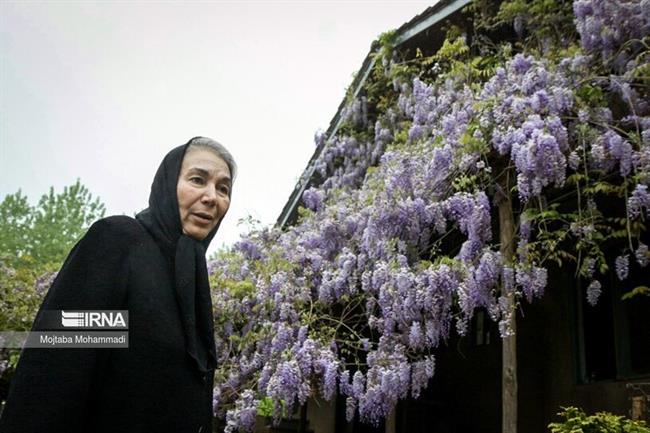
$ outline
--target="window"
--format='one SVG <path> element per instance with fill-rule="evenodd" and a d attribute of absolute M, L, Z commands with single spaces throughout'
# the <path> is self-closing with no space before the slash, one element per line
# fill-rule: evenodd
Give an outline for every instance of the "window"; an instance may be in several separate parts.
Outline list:
<path fill-rule="evenodd" d="M 641 295 L 625 300 L 621 299 L 623 295 L 638 286 L 649 285 L 650 268 L 640 268 L 635 262 L 630 267 L 630 273 L 627 279 L 621 282 L 613 274 L 606 279 L 600 280 L 603 284 L 601 296 L 595 306 L 589 305 L 586 300 L 586 285 L 582 281 L 577 292 L 579 298 L 576 303 L 578 324 L 578 378 L 580 383 L 587 383 L 600 381 L 630 379 L 650 374 L 650 297 Z"/>

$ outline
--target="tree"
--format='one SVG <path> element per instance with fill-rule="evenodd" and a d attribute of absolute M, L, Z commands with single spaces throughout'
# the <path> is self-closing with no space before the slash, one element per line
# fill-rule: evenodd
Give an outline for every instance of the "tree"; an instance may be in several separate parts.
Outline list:
<path fill-rule="evenodd" d="M 14 263 L 18 256 L 22 255 L 21 252 L 29 242 L 29 232 L 33 222 L 33 213 L 26 196 L 22 195 L 20 190 L 14 194 L 7 195 L 0 205 L 0 257 L 2 261 Z"/>
<path fill-rule="evenodd" d="M 99 199 L 92 196 L 86 187 L 78 180 L 72 185 L 68 186 L 60 193 L 55 193 L 53 187 L 41 197 L 36 206 L 31 206 L 27 198 L 20 190 L 13 194 L 7 195 L 0 204 L 0 330 L 11 331 L 28 331 L 40 304 L 62 262 L 72 247 L 85 232 L 92 222 L 104 216 L 105 208 Z M 7 381 L 13 372 L 21 351 L 12 349 L 0 349 L 0 401 L 6 397 Z"/>
<path fill-rule="evenodd" d="M 99 198 L 94 197 L 78 179 L 73 185 L 65 186 L 62 193 L 55 193 L 54 188 L 50 188 L 49 193 L 43 195 L 36 206 L 30 206 L 26 196 L 19 191 L 14 194 L 7 195 L 0 205 L 0 260 L 13 267 L 20 267 L 28 263 L 35 264 L 40 268 L 50 265 L 60 265 L 71 248 L 85 232 L 92 222 L 104 216 L 106 208 Z"/>

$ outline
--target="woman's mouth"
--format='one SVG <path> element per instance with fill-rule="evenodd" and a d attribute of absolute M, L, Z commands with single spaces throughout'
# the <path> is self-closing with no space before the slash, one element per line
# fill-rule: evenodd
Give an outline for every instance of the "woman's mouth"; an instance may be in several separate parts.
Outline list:
<path fill-rule="evenodd" d="M 195 212 L 191 214 L 194 215 L 198 221 L 202 223 L 207 224 L 211 223 L 214 219 L 214 216 L 210 214 L 202 212 Z"/>

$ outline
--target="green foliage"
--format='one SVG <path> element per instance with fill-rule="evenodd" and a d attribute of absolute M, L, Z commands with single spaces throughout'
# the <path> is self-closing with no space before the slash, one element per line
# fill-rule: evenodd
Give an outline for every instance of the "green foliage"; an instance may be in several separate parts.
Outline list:
<path fill-rule="evenodd" d="M 35 285 L 38 267 L 27 265 L 17 269 L 10 268 L 0 261 L 0 330 L 5 331 L 23 332 L 30 330 L 36 313 L 44 295 L 41 285 Z M 0 362 L 8 361 L 8 370 L 0 369 L 0 378 L 10 376 L 15 368 L 21 351 L 17 349 L 0 349 Z M 49 281 L 50 274 L 45 273 L 43 281 Z"/>
<path fill-rule="evenodd" d="M 432 63 L 431 71 L 435 73 L 438 81 L 442 81 L 448 78 L 460 78 L 459 82 L 463 82 L 475 91 L 477 91 L 481 88 L 481 84 L 493 75 L 499 62 L 499 55 L 485 54 L 479 55 L 474 48 L 469 46 L 467 40 L 467 36 L 460 33 L 458 29 L 452 27 L 448 32 L 447 37 L 439 50 L 432 56 L 428 58 L 422 58 L 421 63 L 425 67 Z"/>
<path fill-rule="evenodd" d="M 85 232 L 91 223 L 104 215 L 105 208 L 98 198 L 94 198 L 78 179 L 75 184 L 64 188 L 63 193 L 57 193 L 51 188 L 48 194 L 43 195 L 36 206 L 31 206 L 27 198 L 20 190 L 14 194 L 7 195 L 0 204 L 0 329 L 6 331 L 30 331 L 36 313 L 51 282 L 52 278 L 71 248 Z M 15 367 L 20 350 L 0 350 L 0 360 L 9 360 L 9 368 L 1 376 L 10 375 Z"/>
<path fill-rule="evenodd" d="M 35 278 L 34 274 L 29 267 L 14 269 L 0 263 L 0 330 L 11 331 L 26 331 L 30 329 L 36 312 L 42 299 L 42 294 L 37 291 L 35 285 Z"/>
<path fill-rule="evenodd" d="M 583 107 L 600 106 L 604 105 L 605 100 L 602 88 L 594 85 L 590 83 L 586 83 L 579 87 L 576 92 L 576 98 L 579 106 Z"/>
<path fill-rule="evenodd" d="M 260 403 L 257 409 L 257 412 L 259 416 L 270 418 L 274 415 L 274 404 L 272 399 L 268 397 L 264 397 L 264 398 L 260 400 Z"/>
<path fill-rule="evenodd" d="M 6 196 L 0 205 L 0 286 L 0 329 L 16 331 L 24 331 L 29 330 L 35 314 L 49 283 L 49 275 L 56 271 L 69 251 L 87 229 L 90 223 L 104 215 L 104 206 L 98 198 L 94 198 L 78 180 L 75 184 L 64 188 L 63 193 L 55 194 L 52 187 L 48 194 L 43 195 L 36 206 L 31 206 L 21 191 Z"/>
<path fill-rule="evenodd" d="M 278 408 L 276 408 L 275 402 L 269 397 L 265 397 L 261 399 L 257 409 L 258 416 L 266 417 L 270 419 L 277 415 L 278 410 L 280 413 L 282 418 L 287 418 L 286 402 L 283 400 L 281 400 Z"/>
<path fill-rule="evenodd" d="M 86 187 L 77 180 L 75 184 L 65 187 L 62 193 L 55 193 L 52 187 L 48 193 L 43 195 L 36 206 L 30 206 L 26 197 L 20 192 L 6 196 L 0 205 L 0 260 L 13 267 L 37 264 L 38 267 L 61 263 L 71 248 L 85 232 L 92 222 L 104 216 L 105 208 L 99 199 L 92 196 Z"/>
<path fill-rule="evenodd" d="M 633 298 L 636 296 L 646 296 L 650 297 L 650 287 L 644 286 L 639 286 L 637 287 L 636 287 L 632 290 L 624 294 L 621 299 L 624 300 L 628 300 Z"/>
<path fill-rule="evenodd" d="M 552 433 L 650 433 L 650 430 L 643 421 L 634 421 L 621 416 L 617 416 L 607 412 L 600 412 L 593 415 L 586 415 L 584 411 L 578 408 L 572 407 L 567 407 L 557 414 L 565 419 L 561 422 L 549 424 L 549 428 Z"/>
<path fill-rule="evenodd" d="M 0 205 L 0 260 L 14 264 L 17 260 L 23 247 L 31 242 L 30 237 L 34 219 L 33 210 L 29 204 L 26 196 L 22 195 L 20 190 L 14 194 L 7 195 Z"/>
<path fill-rule="evenodd" d="M 494 30 L 507 26 L 513 28 L 520 38 L 516 44 L 519 49 L 526 47 L 528 51 L 547 55 L 557 51 L 557 46 L 565 46 L 567 41 L 572 41 L 576 39 L 576 33 L 573 23 L 572 0 L 507 0 L 500 3 L 498 11 L 491 13 L 487 12 L 490 8 L 484 4 L 490 0 L 479 0 L 475 6 L 469 10 L 474 12 L 474 22 L 479 30 Z"/>

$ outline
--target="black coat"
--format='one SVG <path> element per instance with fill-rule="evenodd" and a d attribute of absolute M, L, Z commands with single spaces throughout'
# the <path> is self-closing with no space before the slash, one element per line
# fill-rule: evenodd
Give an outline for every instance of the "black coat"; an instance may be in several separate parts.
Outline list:
<path fill-rule="evenodd" d="M 103 219 L 94 224 L 71 252 L 46 297 L 41 309 L 56 310 L 108 309 L 129 311 L 129 349 L 60 348 L 56 349 L 25 349 L 20 359 L 0 422 L 0 433 L 58 432 L 75 433 L 112 432 L 116 433 L 211 432 L 213 372 L 202 373 L 187 353 L 181 316 L 175 295 L 173 259 L 166 255 L 142 224 L 130 217 L 116 216 Z M 33 328 L 39 330 L 38 317 Z"/>

